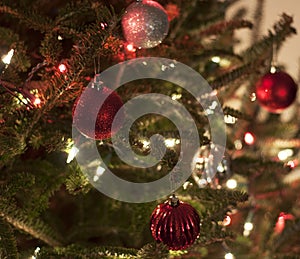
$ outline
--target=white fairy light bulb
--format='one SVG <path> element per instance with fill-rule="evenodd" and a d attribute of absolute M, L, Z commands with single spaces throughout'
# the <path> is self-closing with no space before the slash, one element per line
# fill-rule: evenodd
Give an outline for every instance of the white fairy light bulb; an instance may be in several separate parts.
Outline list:
<path fill-rule="evenodd" d="M 227 179 L 226 186 L 230 189 L 235 189 L 237 186 L 237 181 L 234 179 L 229 179 L 228 181 Z"/>
<path fill-rule="evenodd" d="M 11 49 L 6 55 L 2 56 L 2 62 L 6 64 L 6 65 L 10 64 L 12 58 L 14 53 L 14 49 Z"/>
<path fill-rule="evenodd" d="M 228 252 L 230 253 L 226 253 L 224 257 L 224 259 L 235 259 L 235 257 L 232 253 Z"/>

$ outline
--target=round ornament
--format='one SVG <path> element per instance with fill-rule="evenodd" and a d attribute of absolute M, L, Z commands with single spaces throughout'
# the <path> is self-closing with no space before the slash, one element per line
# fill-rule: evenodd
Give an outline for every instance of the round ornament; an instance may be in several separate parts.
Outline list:
<path fill-rule="evenodd" d="M 297 86 L 292 77 L 286 73 L 281 71 L 277 71 L 274 73 L 270 72 L 263 76 L 256 84 L 256 95 L 257 99 L 261 106 L 267 110 L 272 113 L 278 113 L 285 109 L 293 103 L 296 97 L 297 91 Z"/>
<path fill-rule="evenodd" d="M 169 27 L 168 15 L 162 6 L 158 3 L 154 1 L 148 0 L 141 1 L 135 2 L 128 6 L 122 18 L 122 23 L 123 33 L 125 38 L 128 43 L 130 43 L 139 48 L 151 48 L 156 46 L 162 42 L 162 41 L 167 35 Z"/>
<path fill-rule="evenodd" d="M 200 231 L 200 219 L 198 214 L 196 210 L 190 205 L 181 201 L 173 194 L 167 201 L 162 204 L 158 205 L 152 213 L 150 221 L 150 229 L 153 237 L 156 241 L 161 242 L 167 246 L 171 250 L 180 250 L 185 249 L 194 243 L 198 236 Z"/>
<path fill-rule="evenodd" d="M 200 188 L 202 188 L 208 185 L 215 188 L 223 184 L 232 176 L 232 172 L 230 166 L 230 157 L 227 152 L 224 154 L 221 162 L 215 167 L 215 159 L 211 151 L 213 148 L 216 153 L 219 149 L 218 145 L 211 145 L 205 145 L 200 147 L 196 153 L 193 159 L 192 166 L 191 164 L 192 170 L 192 175 L 195 181 Z"/>
<path fill-rule="evenodd" d="M 118 94 L 110 89 L 104 86 L 97 86 L 96 84 L 92 84 L 94 87 L 87 87 L 80 97 L 76 100 L 73 109 L 73 123 L 76 128 L 85 136 L 89 138 L 97 140 L 101 140 L 109 138 L 121 127 L 123 121 L 119 120 L 115 122 L 113 129 L 112 128 L 113 121 L 115 116 L 123 104 L 122 100 Z M 99 102 L 99 100 L 105 100 L 99 110 L 95 108 Z M 96 117 L 96 122 L 93 126 L 95 119 Z"/>

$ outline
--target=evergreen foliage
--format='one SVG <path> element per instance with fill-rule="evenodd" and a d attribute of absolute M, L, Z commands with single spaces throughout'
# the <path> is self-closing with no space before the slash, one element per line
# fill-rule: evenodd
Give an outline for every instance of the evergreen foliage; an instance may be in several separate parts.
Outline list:
<path fill-rule="evenodd" d="M 121 28 L 121 17 L 130 1 L 81 0 L 75 1 L 62 1 L 22 0 L 18 1 L 0 0 L 0 51 L 4 53 L 13 48 L 15 52 L 11 62 L 1 74 L 0 83 L 0 258 L 194 258 L 224 258 L 224 252 L 232 251 L 239 258 L 299 258 L 299 248 L 300 214 L 298 206 L 299 198 L 299 179 L 292 181 L 287 179 L 292 170 L 286 163 L 273 161 L 279 150 L 289 148 L 296 150 L 300 146 L 298 124 L 293 122 L 283 124 L 278 115 L 270 115 L 266 122 L 259 122 L 255 119 L 260 109 L 248 98 L 242 97 L 243 106 L 239 109 L 231 107 L 226 100 L 245 87 L 244 96 L 249 96 L 253 91 L 254 82 L 270 68 L 274 44 L 278 50 L 288 37 L 296 33 L 292 17 L 284 13 L 269 34 L 255 42 L 241 54 L 234 53 L 235 31 L 244 28 L 251 30 L 256 24 L 241 17 L 245 10 L 241 10 L 231 19 L 225 20 L 225 12 L 236 0 L 159 1 L 166 9 L 174 7 L 178 12 L 170 22 L 169 35 L 160 45 L 152 49 L 138 49 L 134 52 L 127 51 Z M 114 200 L 96 191 L 80 168 L 75 159 L 66 163 L 72 147 L 72 112 L 74 103 L 96 73 L 122 61 L 144 56 L 156 56 L 175 59 L 188 65 L 205 77 L 215 91 L 222 105 L 224 115 L 233 117 L 237 123 L 228 126 L 227 151 L 230 155 L 232 175 L 240 183 L 239 190 L 229 190 L 222 182 L 222 188 L 200 188 L 191 176 L 183 187 L 175 191 L 181 199 L 191 204 L 198 210 L 201 220 L 200 235 L 194 245 L 184 251 L 171 252 L 162 244 L 154 243 L 149 230 L 149 218 L 156 205 L 164 200 L 140 204 L 131 204 Z M 210 143 L 208 122 L 203 109 L 185 90 L 167 82 L 146 80 L 132 83 L 117 90 L 124 101 L 143 93 L 156 92 L 168 95 L 182 103 L 195 119 L 202 146 Z M 132 168 L 119 160 L 109 140 L 97 141 L 97 148 L 115 174 L 124 179 L 139 182 L 148 182 L 156 180 L 168 173 L 178 161 L 180 152 L 174 148 L 169 148 L 156 168 L 140 169 Z M 151 150 L 142 143 L 158 132 L 167 138 L 180 138 L 174 124 L 158 115 L 141 117 L 131 128 L 130 139 L 133 150 L 138 154 L 147 155 Z M 253 130 L 257 139 L 255 146 L 237 149 L 236 140 L 241 140 L 246 130 Z M 285 220 L 285 229 L 279 233 L 274 231 L 280 212 L 294 215 L 294 219 Z M 253 212 L 254 236 L 242 236 L 243 224 Z M 224 225 L 223 220 L 227 215 L 236 216 L 237 225 L 230 228 Z M 226 66 L 212 60 L 216 56 L 226 61 Z M 59 69 L 59 64 L 64 64 L 67 70 L 63 74 Z M 37 105 L 34 101 L 37 95 L 41 103 Z"/>

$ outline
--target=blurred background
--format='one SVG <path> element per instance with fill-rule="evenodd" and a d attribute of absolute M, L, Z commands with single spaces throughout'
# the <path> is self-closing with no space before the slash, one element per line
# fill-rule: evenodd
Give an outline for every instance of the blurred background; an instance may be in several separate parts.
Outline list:
<path fill-rule="evenodd" d="M 283 65 L 289 73 L 295 80 L 299 80 L 300 54 L 300 0 L 242 0 L 235 4 L 229 9 L 227 14 L 229 18 L 237 9 L 244 8 L 246 9 L 246 14 L 245 18 L 248 19 L 253 20 L 254 23 L 258 21 L 255 18 L 255 14 L 256 8 L 261 8 L 262 15 L 258 32 L 258 36 L 266 35 L 268 31 L 283 12 L 284 12 L 294 17 L 294 26 L 297 30 L 298 34 L 286 41 L 283 46 L 280 50 L 278 54 L 278 62 Z M 235 46 L 237 51 L 242 50 L 250 46 L 251 42 L 252 42 L 251 35 L 247 29 L 236 30 L 236 34 L 240 41 L 240 43 Z"/>

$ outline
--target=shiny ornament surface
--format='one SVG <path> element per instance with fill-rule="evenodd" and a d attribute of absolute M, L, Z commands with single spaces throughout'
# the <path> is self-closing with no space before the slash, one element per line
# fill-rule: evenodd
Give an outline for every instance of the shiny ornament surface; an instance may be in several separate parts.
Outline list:
<path fill-rule="evenodd" d="M 89 138 L 97 140 L 101 140 L 109 138 L 121 127 L 123 121 L 116 121 L 113 130 L 112 128 L 112 124 L 115 116 L 119 109 L 122 107 L 123 103 L 119 95 L 115 92 L 108 88 L 104 86 L 102 87 L 94 87 L 96 88 L 87 87 L 82 94 L 76 101 L 73 108 L 73 123 L 76 128 L 85 136 Z M 103 103 L 99 111 L 96 107 L 100 100 L 105 100 Z M 96 123 L 93 126 L 93 122 L 95 119 L 91 119 L 96 117 Z"/>
<path fill-rule="evenodd" d="M 280 71 L 276 71 L 275 73 L 268 73 L 259 80 L 256 85 L 256 96 L 258 101 L 261 106 L 267 110 L 272 113 L 278 113 L 285 109 L 293 103 L 296 97 L 297 91 L 297 86 L 291 76 L 284 72 Z"/>
<path fill-rule="evenodd" d="M 191 164 L 192 175 L 195 181 L 200 188 L 202 188 L 208 185 L 214 188 L 218 187 L 220 185 L 224 184 L 226 180 L 228 180 L 232 176 L 232 172 L 230 166 L 230 156 L 225 152 L 221 161 L 217 165 L 215 160 L 216 160 L 211 151 L 214 148 L 214 152 L 218 152 L 219 149 L 218 145 L 204 145 L 199 148 L 195 155 L 193 159 L 192 166 Z"/>
<path fill-rule="evenodd" d="M 128 6 L 122 18 L 122 22 L 123 34 L 127 42 L 130 43 L 139 48 L 151 48 L 156 46 L 162 42 L 167 35 L 169 27 L 169 23 L 167 13 L 161 5 L 154 1 L 147 0 L 143 1 L 135 2 Z"/>
<path fill-rule="evenodd" d="M 186 248 L 193 244 L 197 238 L 199 234 L 200 228 L 200 220 L 199 216 L 197 212 L 192 206 L 188 204 L 178 200 L 175 196 L 171 196 L 169 200 L 162 204 L 158 205 L 152 213 L 150 223 L 150 229 L 153 237 L 156 241 L 164 243 L 170 250 L 181 250 Z"/>

